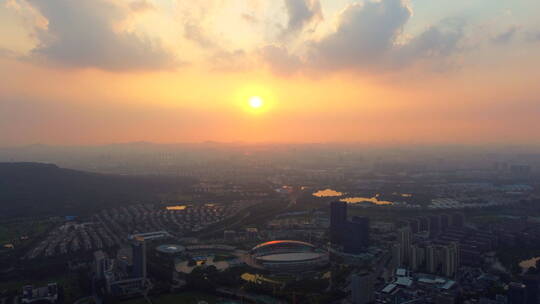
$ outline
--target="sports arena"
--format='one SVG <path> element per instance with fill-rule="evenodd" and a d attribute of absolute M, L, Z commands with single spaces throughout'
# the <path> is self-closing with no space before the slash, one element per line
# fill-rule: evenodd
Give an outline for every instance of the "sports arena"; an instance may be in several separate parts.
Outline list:
<path fill-rule="evenodd" d="M 305 242 L 290 240 L 278 240 L 263 243 L 256 246 L 250 251 L 252 265 L 258 267 L 270 270 L 283 271 L 293 271 L 306 270 L 328 264 L 328 253 L 317 248 L 312 244 Z"/>
<path fill-rule="evenodd" d="M 164 244 L 159 246 L 155 249 L 160 253 L 166 255 L 178 255 L 184 253 L 186 249 L 183 246 L 175 244 Z"/>

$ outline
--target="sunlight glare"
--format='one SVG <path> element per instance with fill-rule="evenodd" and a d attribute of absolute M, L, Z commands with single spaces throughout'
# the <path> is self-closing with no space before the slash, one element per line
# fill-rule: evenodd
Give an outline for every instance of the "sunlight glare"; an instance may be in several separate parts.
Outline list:
<path fill-rule="evenodd" d="M 249 98 L 249 103 L 252 108 L 259 108 L 263 106 L 264 104 L 264 102 L 262 98 L 258 96 L 253 96 Z"/>

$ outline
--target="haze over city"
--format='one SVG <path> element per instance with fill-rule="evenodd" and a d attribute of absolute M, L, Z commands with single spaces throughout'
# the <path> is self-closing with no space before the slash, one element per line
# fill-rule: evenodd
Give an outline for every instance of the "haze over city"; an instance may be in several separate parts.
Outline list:
<path fill-rule="evenodd" d="M 0 0 L 0 304 L 536 304 L 540 301 L 540 0 Z"/>
<path fill-rule="evenodd" d="M 197 1 L 119 0 L 69 1 L 3 0 L 0 5 L 0 143 L 4 146 L 35 144 L 85 145 L 138 141 L 169 143 L 210 141 L 229 142 L 349 142 L 378 143 L 537 143 L 539 98 L 537 81 L 540 69 L 540 20 L 536 18 L 540 4 L 535 0 L 505 1 L 501 0 L 455 1 L 390 0 L 370 1 L 341 0 L 337 1 Z M 262 106 L 255 108 L 249 105 L 252 97 L 261 98 Z"/>

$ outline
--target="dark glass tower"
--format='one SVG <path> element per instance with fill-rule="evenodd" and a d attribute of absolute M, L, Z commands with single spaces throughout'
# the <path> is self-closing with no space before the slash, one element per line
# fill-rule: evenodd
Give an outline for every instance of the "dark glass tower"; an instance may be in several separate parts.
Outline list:
<path fill-rule="evenodd" d="M 344 252 L 351 254 L 358 254 L 366 250 L 369 246 L 369 217 L 358 217 L 354 216 L 350 222 L 347 222 L 347 229 L 344 239 Z"/>
<path fill-rule="evenodd" d="M 137 240 L 132 243 L 133 260 L 132 258 L 133 265 L 133 269 L 132 276 L 135 278 L 146 278 L 146 246 L 144 240 Z"/>
<path fill-rule="evenodd" d="M 343 243 L 343 238 L 346 232 L 347 224 L 347 202 L 335 201 L 331 203 L 330 226 L 330 239 L 333 244 L 337 244 L 342 245 Z"/>
<path fill-rule="evenodd" d="M 508 286 L 507 299 L 507 303 L 510 304 L 526 304 L 526 286 L 520 283 L 511 282 Z"/>
<path fill-rule="evenodd" d="M 526 303 L 529 304 L 536 304 L 540 303 L 540 299 L 539 295 L 540 291 L 540 276 L 538 275 L 526 275 L 523 279 L 523 283 L 525 284 L 526 288 Z"/>

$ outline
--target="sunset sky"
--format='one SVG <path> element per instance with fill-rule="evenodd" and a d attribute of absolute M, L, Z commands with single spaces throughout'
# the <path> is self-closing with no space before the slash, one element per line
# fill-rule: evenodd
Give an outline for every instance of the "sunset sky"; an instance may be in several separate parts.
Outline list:
<path fill-rule="evenodd" d="M 540 143 L 540 1 L 536 0 L 248 0 L 0 0 L 0 146 L 40 143 L 70 145 L 138 141 L 166 142 L 231 141 L 261 142 L 349 142 L 442 143 Z M 259 97 L 264 103 L 259 107 L 249 106 L 252 97 Z"/>

